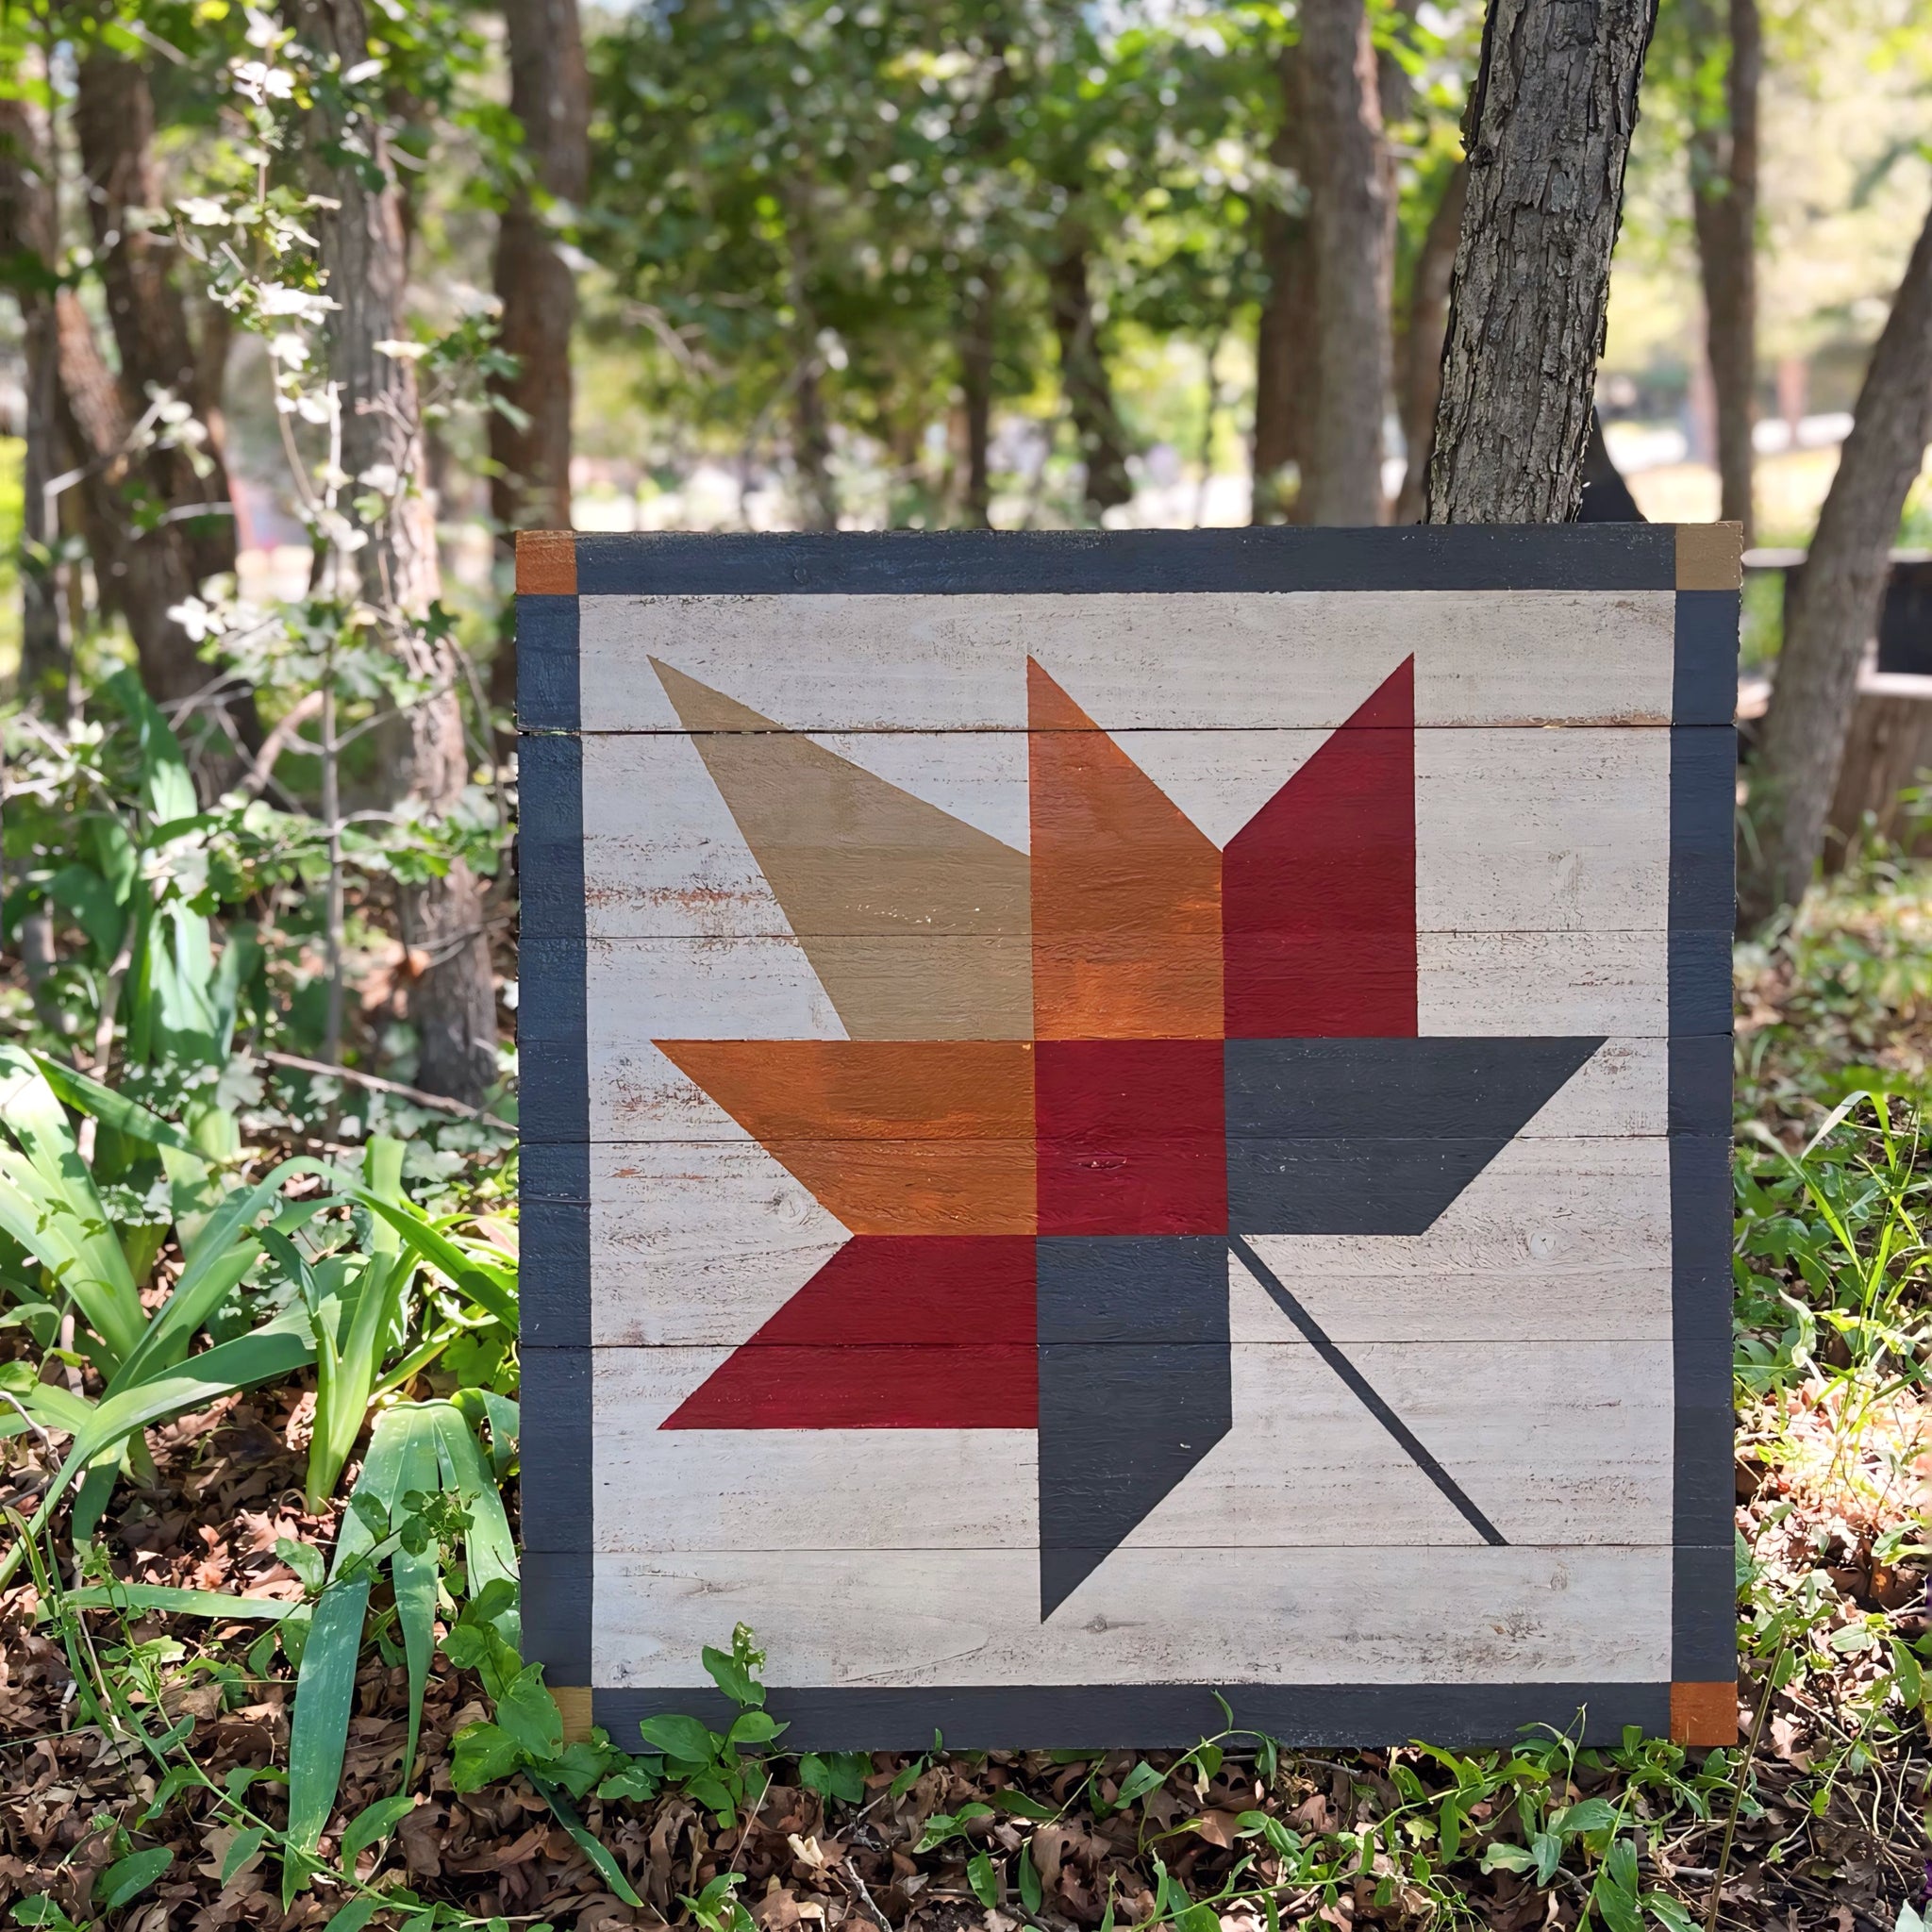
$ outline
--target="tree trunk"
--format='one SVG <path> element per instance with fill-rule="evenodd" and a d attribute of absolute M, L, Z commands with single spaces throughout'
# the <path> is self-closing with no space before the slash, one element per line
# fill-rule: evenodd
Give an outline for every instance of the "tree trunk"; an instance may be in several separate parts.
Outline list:
<path fill-rule="evenodd" d="M 379 352 L 376 343 L 406 336 L 407 262 L 401 219 L 384 127 L 320 94 L 307 129 L 316 190 L 335 203 L 313 212 L 332 309 L 326 321 L 330 373 L 342 396 L 342 468 L 350 476 L 397 479 L 382 513 L 363 527 L 369 542 L 354 558 L 358 590 L 387 641 L 432 694 L 408 708 L 392 736 L 389 790 L 396 799 L 413 796 L 433 813 L 446 812 L 459 800 L 469 778 L 459 668 L 450 645 L 423 623 L 440 591 L 433 508 L 422 491 L 424 455 L 420 405 L 412 362 Z M 420 1036 L 419 1084 L 430 1091 L 477 1105 L 495 1079 L 494 993 L 479 881 L 457 859 L 445 876 L 404 889 L 402 903 L 407 944 L 428 954 L 429 963 L 410 992 L 410 1009 Z M 304 42 L 345 71 L 368 58 L 362 0 L 291 0 L 291 18 Z"/>
<path fill-rule="evenodd" d="M 56 241 L 52 185 L 46 173 L 45 130 L 24 99 L 0 97 L 0 259 L 15 264 L 9 278 L 21 310 L 25 396 L 22 555 L 20 564 L 23 641 L 18 692 L 58 719 L 66 716 L 70 661 L 51 555 L 58 525 L 45 487 L 68 466 L 59 435 L 58 349 L 52 294 Z"/>
<path fill-rule="evenodd" d="M 1309 199 L 1308 236 L 1314 291 L 1313 380 L 1302 491 L 1311 524 L 1365 525 L 1382 522 L 1386 508 L 1381 478 L 1383 426 L 1391 365 L 1390 315 L 1394 191 L 1382 124 L 1375 56 L 1364 0 L 1305 0 L 1301 14 L 1302 144 Z"/>
<path fill-rule="evenodd" d="M 518 415 L 490 412 L 491 507 L 505 557 L 519 528 L 570 529 L 573 387 L 572 341 L 576 309 L 575 275 L 559 252 L 548 205 L 575 208 L 588 193 L 589 83 L 576 0 L 505 0 L 512 113 L 522 126 L 532 188 L 519 186 L 499 221 L 493 284 L 501 304 L 500 342 L 518 363 L 516 374 L 495 379 L 494 391 Z M 515 645 L 508 625 L 491 665 L 491 702 L 506 708 L 515 701 Z"/>
<path fill-rule="evenodd" d="M 1756 356 L 1756 288 L 1755 257 L 1758 159 L 1758 96 L 1763 54 L 1757 0 L 1728 0 L 1727 32 L 1717 29 L 1714 0 L 1695 0 L 1691 12 L 1693 49 L 1703 61 L 1716 57 L 1725 71 L 1724 116 L 1716 125 L 1701 115 L 1690 147 L 1694 224 L 1707 316 L 1707 345 L 1714 395 L 1723 520 L 1741 523 L 1747 546 L 1754 541 L 1753 491 Z"/>
<path fill-rule="evenodd" d="M 1802 898 L 1823 849 L 1825 821 L 1852 713 L 1860 661 L 1874 636 L 1903 506 L 1932 433 L 1932 215 L 1916 244 L 1862 386 L 1854 419 L 1786 618 L 1785 636 L 1751 784 L 1750 815 L 1757 836 L 1740 855 L 1740 924 L 1754 924 Z"/>
<path fill-rule="evenodd" d="M 1399 525 L 1421 523 L 1424 513 L 1430 441 L 1441 393 L 1442 357 L 1449 291 L 1467 189 L 1467 165 L 1457 161 L 1449 174 L 1415 259 L 1401 341 L 1398 403 L 1406 450 L 1406 473 L 1391 521 Z"/>
<path fill-rule="evenodd" d="M 1089 284 L 1088 257 L 1084 240 L 1075 239 L 1047 263 L 1052 318 L 1059 351 L 1061 384 L 1085 468 L 1085 496 L 1089 513 L 1096 518 L 1105 510 L 1129 502 L 1134 491 L 1126 466 L 1124 441 L 1100 345 Z"/>
<path fill-rule="evenodd" d="M 119 358 L 124 407 L 129 422 L 138 421 L 160 389 L 193 408 L 206 431 L 206 474 L 200 474 L 186 448 L 151 449 L 141 461 L 146 484 L 177 523 L 194 582 L 235 570 L 236 534 L 223 445 L 218 389 L 211 414 L 205 414 L 208 374 L 191 335 L 184 297 L 167 271 L 174 250 L 158 245 L 145 225 L 147 211 L 164 207 L 167 198 L 154 162 L 155 109 L 146 76 L 140 66 L 96 43 L 79 64 L 75 124 L 87 187 L 86 198 L 106 307 Z M 181 515 L 196 504 L 208 507 L 205 516 Z"/>
<path fill-rule="evenodd" d="M 1307 451 L 1307 384 L 1314 325 L 1307 224 L 1305 215 L 1271 200 L 1260 204 L 1257 242 L 1268 286 L 1260 306 L 1256 341 L 1256 386 L 1252 456 L 1253 486 L 1251 523 L 1299 522 L 1305 499 L 1289 484 L 1288 466 L 1300 466 Z M 1276 170 L 1299 175 L 1301 114 L 1296 47 L 1282 51 L 1278 64 L 1282 123 L 1270 148 L 1270 161 Z"/>
<path fill-rule="evenodd" d="M 974 528 L 990 528 L 991 478 L 990 470 L 991 422 L 993 395 L 994 342 L 1001 282 L 999 271 L 986 260 L 970 273 L 961 305 L 964 322 L 958 346 L 965 431 L 966 476 L 963 508 L 965 525 Z"/>
<path fill-rule="evenodd" d="M 1557 523 L 1575 516 L 1607 311 L 1609 261 L 1620 220 L 1624 175 L 1657 0 L 1491 0 L 1465 129 L 1470 183 L 1454 275 L 1428 489 L 1430 523 Z"/>

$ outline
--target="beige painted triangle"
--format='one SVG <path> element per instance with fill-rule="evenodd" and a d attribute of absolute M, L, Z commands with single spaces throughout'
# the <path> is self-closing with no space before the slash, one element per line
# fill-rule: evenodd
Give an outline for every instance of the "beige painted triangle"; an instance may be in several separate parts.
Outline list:
<path fill-rule="evenodd" d="M 653 658 L 652 666 L 852 1039 L 1021 1039 L 1033 1034 L 1028 857 Z"/>

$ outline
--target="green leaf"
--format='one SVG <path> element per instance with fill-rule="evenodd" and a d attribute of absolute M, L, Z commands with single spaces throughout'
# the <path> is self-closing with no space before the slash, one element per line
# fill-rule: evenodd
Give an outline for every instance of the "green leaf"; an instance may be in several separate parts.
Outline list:
<path fill-rule="evenodd" d="M 51 1928 L 51 1932 L 81 1932 L 78 1927 L 51 1897 L 43 1893 L 17 1901 L 12 1907 L 12 1917 L 16 1923 L 24 1925 Z"/>
<path fill-rule="evenodd" d="M 596 1786 L 596 1794 L 600 1799 L 642 1802 L 656 1797 L 661 1784 L 640 1763 L 634 1760 L 623 1768 L 605 1776 Z"/>
<path fill-rule="evenodd" d="M 474 1791 L 510 1774 L 521 1763 L 522 1754 L 514 1739 L 499 1725 L 485 1722 L 469 1724 L 457 1732 L 452 1741 L 451 1777 L 454 1789 L 459 1792 Z"/>
<path fill-rule="evenodd" d="M 1539 1883 L 1546 1887 L 1550 1884 L 1560 1864 L 1562 1845 L 1560 1838 L 1555 1832 L 1543 1831 L 1532 1836 L 1530 1849 L 1535 1860 L 1535 1868 Z"/>
<path fill-rule="evenodd" d="M 1611 1829 L 1617 1822 L 1618 1810 L 1607 1798 L 1591 1796 L 1555 1813 L 1550 1820 L 1548 1828 L 1551 1833 L 1564 1837 Z"/>
<path fill-rule="evenodd" d="M 640 1732 L 653 1752 L 691 1764 L 708 1764 L 716 1754 L 719 1740 L 697 1720 L 681 1713 L 664 1713 L 641 1721 Z"/>
<path fill-rule="evenodd" d="M 870 1757 L 862 1753 L 805 1754 L 800 1760 L 800 1781 L 806 1788 L 850 1804 L 859 1803 L 863 1798 L 866 1787 L 865 1780 L 872 1768 Z"/>
<path fill-rule="evenodd" d="M 109 1865 L 101 1874 L 95 1888 L 94 1898 L 101 1908 L 109 1911 L 118 1910 L 156 1882 L 173 1865 L 175 1855 L 171 1847 L 159 1846 L 131 1854 Z"/>
<path fill-rule="evenodd" d="M 1667 1932 L 1700 1932 L 1697 1924 L 1679 1901 L 1664 1893 L 1654 1892 L 1647 1894 L 1643 1902 L 1644 1907 Z"/>
<path fill-rule="evenodd" d="M 616 1896 L 633 1909 L 641 1909 L 644 1902 L 635 1891 L 613 1856 L 583 1824 L 571 1806 L 548 1781 L 533 1774 L 530 1781 Z"/>
<path fill-rule="evenodd" d="M 267 1837 L 267 1827 L 258 1826 L 239 1831 L 230 1842 L 223 1860 L 219 1883 L 225 1888 L 240 1869 L 258 1852 Z"/>
<path fill-rule="evenodd" d="M 1028 1914 L 1038 1914 L 1041 1907 L 1043 1894 L 1041 1875 L 1032 1854 L 1032 1841 L 1030 1838 L 1017 1856 L 1017 1881 L 1022 1903 Z"/>
<path fill-rule="evenodd" d="M 1641 1920 L 1637 1902 L 1638 1862 L 1634 1843 L 1626 1837 L 1620 1837 L 1610 1845 L 1598 1871 L 1591 1893 L 1592 1902 L 1609 1932 L 1641 1932 Z"/>
<path fill-rule="evenodd" d="M 1529 1850 L 1512 1843 L 1498 1841 L 1485 1847 L 1479 1869 L 1483 1874 L 1503 1870 L 1517 1874 L 1524 1874 L 1535 1869 L 1538 1861 Z"/>
<path fill-rule="evenodd" d="M 375 1913 L 389 1902 L 379 1895 L 366 1894 L 352 1899 L 340 1907 L 325 1923 L 322 1932 L 362 1932 Z"/>
<path fill-rule="evenodd" d="M 1137 1801 L 1164 1784 L 1167 1775 L 1142 1759 L 1133 1767 L 1120 1785 L 1115 1800 L 1116 1807 L 1124 1807 Z"/>
<path fill-rule="evenodd" d="M 735 1720 L 726 1737 L 727 1743 L 734 1746 L 767 1743 L 775 1739 L 785 1727 L 761 1709 L 746 1709 Z"/>
<path fill-rule="evenodd" d="M 999 1884 L 992 1859 L 989 1854 L 983 1851 L 974 1855 L 968 1862 L 966 1875 L 971 1890 L 982 1907 L 990 1910 L 997 1905 L 999 1893 Z"/>
<path fill-rule="evenodd" d="M 362 1809 L 344 1828 L 340 1854 L 341 1868 L 345 1875 L 353 1874 L 356 1860 L 361 1852 L 391 1835 L 401 1821 L 415 1806 L 414 1794 L 405 1791 L 376 1801 Z"/>
<path fill-rule="evenodd" d="M 297 1677 L 290 1743 L 288 1836 L 292 1851 L 312 1858 L 333 1805 L 341 1772 L 354 1693 L 356 1671 L 372 1576 L 364 1566 L 346 1580 L 331 1584 L 315 1604 Z M 345 1516 L 338 1560 L 353 1519 Z M 285 1891 L 290 1888 L 285 1861 Z"/>
<path fill-rule="evenodd" d="M 161 1611 L 169 1614 L 197 1616 L 214 1620 L 250 1620 L 281 1621 L 298 1607 L 294 1603 L 267 1599 L 242 1597 L 225 1592 L 161 1586 L 115 1584 L 64 1591 L 61 1602 L 75 1608 L 120 1608 Z M 53 1606 L 42 1604 L 42 1614 L 51 1614 Z"/>
<path fill-rule="evenodd" d="M 496 1703 L 494 1720 L 528 1758 L 540 1763 L 556 1757 L 563 1749 L 562 1716 L 555 1700 L 542 1682 L 542 1665 L 534 1663 L 523 1669 Z"/>
<path fill-rule="evenodd" d="M 700 1654 L 704 1667 L 721 1690 L 735 1702 L 745 1707 L 763 1707 L 766 1689 L 731 1655 L 711 1646 L 705 1646 Z"/>
<path fill-rule="evenodd" d="M 991 1803 L 998 1810 L 1037 1822 L 1049 1820 L 1058 1815 L 1056 1809 L 1041 1803 L 1024 1792 L 1008 1788 L 991 1792 Z"/>

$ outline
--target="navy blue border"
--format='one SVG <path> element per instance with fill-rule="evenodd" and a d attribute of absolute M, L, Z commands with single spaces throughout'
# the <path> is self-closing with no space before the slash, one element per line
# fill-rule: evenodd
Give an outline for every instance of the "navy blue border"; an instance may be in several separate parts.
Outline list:
<path fill-rule="evenodd" d="M 1674 526 L 1605 524 L 1563 526 L 1274 527 L 1196 530 L 1012 532 L 975 531 L 801 534 L 585 533 L 575 540 L 579 595 L 964 594 L 1237 592 L 1381 590 L 1671 590 L 1676 583 Z"/>
<path fill-rule="evenodd" d="M 582 743 L 578 736 L 578 606 L 575 596 L 523 594 L 517 599 L 519 738 L 518 879 L 520 898 L 519 994 L 522 1413 L 531 1421 L 521 1436 L 522 1615 L 525 1656 L 542 1662 L 553 1685 L 590 1683 L 592 1579 L 590 1213 Z M 544 734 L 526 727 L 533 715 L 556 725 Z"/>
<path fill-rule="evenodd" d="M 520 972 L 525 1410 L 523 1497 L 525 1647 L 557 1685 L 588 1685 L 591 1673 L 592 1535 L 587 1032 L 577 596 L 519 596 L 520 866 L 525 936 Z M 575 545 L 578 594 L 923 594 L 1417 589 L 1674 590 L 1675 533 L 1669 525 L 1548 528 L 887 534 L 826 536 L 579 536 Z M 1669 1105 L 1676 1423 L 1672 1677 L 1681 1683 L 1735 1677 L 1730 1274 L 1732 817 L 1735 784 L 1736 591 L 1676 591 L 1671 788 Z M 1093 1747 L 1186 1745 L 1223 1724 L 1213 1692 L 1202 1685 L 774 1689 L 769 1703 L 795 1747 L 923 1749 L 938 1729 L 958 1750 L 1057 1741 Z M 1586 1741 L 1613 1742 L 1624 1724 L 1669 1732 L 1669 1683 L 1500 1685 L 1222 1686 L 1238 1720 L 1293 1744 L 1374 1744 L 1423 1735 L 1450 1747 L 1504 1740 L 1526 1724 L 1568 1728 L 1583 1714 Z M 620 1739 L 642 1717 L 671 1708 L 724 1718 L 708 1690 L 595 1690 L 594 1719 Z"/>

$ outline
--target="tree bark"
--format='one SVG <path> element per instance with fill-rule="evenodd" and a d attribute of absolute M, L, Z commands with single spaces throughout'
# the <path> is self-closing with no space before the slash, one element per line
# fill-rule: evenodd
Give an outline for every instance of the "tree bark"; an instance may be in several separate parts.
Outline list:
<path fill-rule="evenodd" d="M 1860 660 L 1875 630 L 1900 514 L 1932 433 L 1932 214 L 1927 217 L 1871 360 L 1846 441 L 1789 609 L 1782 648 L 1751 784 L 1749 817 L 1756 835 L 1741 851 L 1740 924 L 1754 924 L 1802 898 L 1823 849 L 1826 817 L 1854 706 Z"/>
<path fill-rule="evenodd" d="M 15 264 L 9 280 L 22 318 L 25 400 L 22 556 L 20 564 L 23 641 L 18 691 L 57 718 L 65 718 L 71 662 L 54 572 L 49 562 L 58 522 L 46 493 L 46 485 L 68 466 L 59 434 L 58 367 L 52 291 L 57 245 L 52 185 L 46 171 L 45 130 L 24 99 L 0 97 L 0 259 Z"/>
<path fill-rule="evenodd" d="M 1620 220 L 1624 179 L 1643 59 L 1655 20 L 1656 0 L 1491 0 L 1465 130 L 1470 183 L 1454 275 L 1428 489 L 1429 522 L 1553 523 L 1572 520 L 1578 506 L 1596 372 L 1606 326 L 1609 261 Z"/>
<path fill-rule="evenodd" d="M 489 419 L 491 513 L 506 558 L 518 529 L 572 527 L 571 475 L 573 398 L 572 341 L 577 304 L 575 275 L 560 253 L 547 205 L 579 206 L 587 195 L 589 175 L 589 85 L 577 0 L 505 0 L 511 111 L 523 128 L 531 185 L 518 187 L 499 220 L 493 283 L 501 305 L 500 345 L 517 359 L 517 371 L 491 385 L 518 417 L 491 409 Z M 491 665 L 491 702 L 502 708 L 514 704 L 515 641 L 507 629 Z"/>
<path fill-rule="evenodd" d="M 440 592 L 433 506 L 423 492 L 424 453 L 420 405 L 412 362 L 379 352 L 377 342 L 406 336 L 407 258 L 399 206 L 384 126 L 320 93 L 306 130 L 315 187 L 332 202 L 314 212 L 327 293 L 337 305 L 326 320 L 329 370 L 342 395 L 342 469 L 353 478 L 394 479 L 381 513 L 361 527 L 369 541 L 353 558 L 358 583 L 337 587 L 371 606 L 383 637 L 432 694 L 408 708 L 391 736 L 389 791 L 398 800 L 413 797 L 432 813 L 447 812 L 460 798 L 470 776 L 462 712 L 460 668 L 449 642 L 424 622 Z M 410 1011 L 420 1037 L 419 1086 L 476 1106 L 495 1078 L 495 1006 L 480 883 L 459 858 L 443 877 L 403 889 L 406 943 L 427 954 L 430 962 L 410 991 Z M 368 57 L 362 0 L 291 0 L 290 16 L 302 41 L 323 60 L 348 71 Z"/>
<path fill-rule="evenodd" d="M 1415 259 L 1401 341 L 1398 401 L 1406 451 L 1406 475 L 1391 520 L 1399 525 L 1420 523 L 1424 514 L 1430 442 L 1441 392 L 1442 358 L 1449 292 L 1467 190 L 1467 164 L 1457 161 L 1449 174 Z"/>
<path fill-rule="evenodd" d="M 1267 285 L 1258 314 L 1256 347 L 1256 386 L 1252 460 L 1253 481 L 1252 524 L 1302 521 L 1303 499 L 1298 488 L 1291 489 L 1287 472 L 1292 464 L 1298 471 L 1307 451 L 1307 382 L 1314 326 L 1307 215 L 1271 200 L 1261 203 L 1258 221 L 1258 244 Z M 1296 47 L 1283 49 L 1278 63 L 1282 121 L 1270 148 L 1270 161 L 1278 172 L 1299 175 L 1301 114 Z"/>
<path fill-rule="evenodd" d="M 1126 466 L 1126 450 L 1099 340 L 1089 280 L 1087 246 L 1083 238 L 1074 238 L 1049 260 L 1047 267 L 1052 317 L 1059 352 L 1061 385 L 1086 471 L 1084 492 L 1089 512 L 1094 516 L 1130 501 L 1134 490 Z"/>
<path fill-rule="evenodd" d="M 1725 70 L 1724 112 L 1721 123 L 1702 114 L 1693 128 L 1690 150 L 1694 225 L 1707 318 L 1707 345 L 1714 395 L 1723 520 L 1741 523 L 1747 547 L 1754 538 L 1753 491 L 1756 359 L 1756 235 L 1758 161 L 1758 93 L 1763 61 L 1758 0 L 1728 0 L 1726 28 L 1719 32 L 1713 0 L 1695 0 L 1690 12 L 1694 52 L 1722 58 Z"/>
<path fill-rule="evenodd" d="M 990 457 L 995 353 L 995 334 L 1002 278 L 991 261 L 982 261 L 973 270 L 962 294 L 963 327 L 957 344 L 965 430 L 966 475 L 963 507 L 964 521 L 970 528 L 990 528 L 991 480 Z"/>
<path fill-rule="evenodd" d="M 1309 524 L 1363 525 L 1382 522 L 1386 508 L 1381 479 L 1383 427 L 1391 367 L 1390 319 L 1394 202 L 1391 166 L 1383 133 L 1375 57 L 1364 0 L 1304 0 L 1301 16 L 1302 144 L 1308 192 L 1308 237 L 1314 291 L 1313 380 L 1302 491 Z"/>
<path fill-rule="evenodd" d="M 130 422 L 139 420 L 158 389 L 190 405 L 206 431 L 207 473 L 201 475 L 185 447 L 148 451 L 140 464 L 148 487 L 178 524 L 194 582 L 235 570 L 236 534 L 225 458 L 218 373 L 207 367 L 191 335 L 184 295 L 168 272 L 172 251 L 145 227 L 145 213 L 167 201 L 154 160 L 155 108 L 145 75 L 140 66 L 96 43 L 78 65 L 75 124 L 86 182 L 86 199 L 108 317 L 118 354 L 124 406 Z M 196 505 L 208 506 L 205 516 L 181 515 Z"/>

